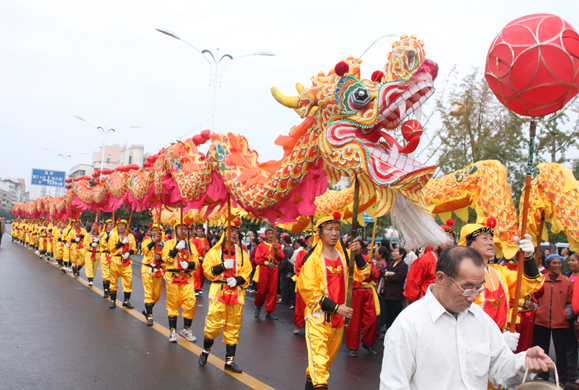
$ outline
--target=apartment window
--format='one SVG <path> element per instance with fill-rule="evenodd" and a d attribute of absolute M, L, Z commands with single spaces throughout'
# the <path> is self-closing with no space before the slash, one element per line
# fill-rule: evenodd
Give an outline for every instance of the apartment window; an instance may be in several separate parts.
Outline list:
<path fill-rule="evenodd" d="M 111 155 L 109 153 L 107 156 L 106 163 L 109 164 L 111 159 Z"/>
<path fill-rule="evenodd" d="M 129 158 L 128 163 L 131 164 L 132 164 L 132 156 L 129 156 Z"/>

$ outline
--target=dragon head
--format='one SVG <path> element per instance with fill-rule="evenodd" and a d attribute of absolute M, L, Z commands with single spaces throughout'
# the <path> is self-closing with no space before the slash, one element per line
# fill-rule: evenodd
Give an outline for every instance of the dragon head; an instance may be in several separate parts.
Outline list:
<path fill-rule="evenodd" d="M 343 176 L 357 175 L 364 178 L 375 187 L 376 191 L 393 189 L 402 192 L 418 192 L 433 175 L 435 167 L 427 167 L 414 160 L 411 155 L 418 145 L 422 129 L 417 119 L 404 122 L 414 112 L 419 120 L 422 105 L 434 92 L 433 82 L 437 75 L 438 67 L 435 63 L 425 58 L 424 43 L 413 36 L 403 35 L 400 40 L 394 43 L 383 71 L 375 71 L 370 80 L 360 78 L 360 65 L 362 61 L 351 56 L 340 62 L 326 75 L 320 73 L 312 78 L 312 87 L 306 90 L 300 83 L 296 87 L 299 93 L 297 97 L 284 96 L 274 86 L 271 92 L 278 102 L 294 109 L 302 118 L 313 116 L 312 130 L 319 132 L 318 145 L 330 183 L 335 183 Z M 401 146 L 391 134 L 398 127 L 407 143 Z"/>

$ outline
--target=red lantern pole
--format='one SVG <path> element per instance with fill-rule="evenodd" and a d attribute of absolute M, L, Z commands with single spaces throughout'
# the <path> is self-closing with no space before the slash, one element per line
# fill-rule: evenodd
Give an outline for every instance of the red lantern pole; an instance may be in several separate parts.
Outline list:
<path fill-rule="evenodd" d="M 533 168 L 534 146 L 534 142 L 536 130 L 536 121 L 530 121 L 530 133 L 529 154 L 526 179 L 524 197 L 523 208 L 521 212 L 521 225 L 520 238 L 523 239 L 526 233 L 528 215 L 531 178 Z M 514 333 L 516 330 L 516 322 L 518 311 L 518 303 L 520 298 L 522 283 L 524 263 L 525 260 L 523 252 L 519 250 L 518 257 L 519 258 L 518 263 L 517 282 L 515 295 L 509 332 Z"/>

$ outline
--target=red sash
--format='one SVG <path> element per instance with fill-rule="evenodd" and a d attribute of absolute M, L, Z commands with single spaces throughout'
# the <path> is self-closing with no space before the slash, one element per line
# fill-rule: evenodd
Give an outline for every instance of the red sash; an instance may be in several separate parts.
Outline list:
<path fill-rule="evenodd" d="M 340 305 L 345 303 L 346 288 L 345 287 L 345 271 L 341 259 L 331 260 L 323 257 L 325 266 L 326 283 L 328 294 L 328 298 Z M 339 315 L 334 314 L 331 316 L 332 328 L 337 328 L 344 325 L 344 317 Z"/>
<path fill-rule="evenodd" d="M 218 301 L 223 303 L 227 305 L 233 305 L 239 303 L 238 298 L 238 287 L 231 287 L 226 284 L 222 284 L 222 287 L 218 299 Z M 226 281 L 229 277 L 236 277 L 236 265 L 234 268 L 229 270 L 225 270 L 222 278 Z M 227 255 L 223 254 L 223 259 L 236 259 L 236 255 Z M 233 263 L 236 264 L 236 262 Z"/>
<path fill-rule="evenodd" d="M 501 330 L 507 325 L 508 309 L 508 294 L 503 287 L 502 281 L 497 271 L 490 267 L 489 268 L 489 277 L 492 278 L 493 273 L 497 278 L 492 280 L 495 284 L 496 290 L 492 292 L 487 288 L 483 293 L 482 305 L 484 312 L 488 314 L 498 326 Z M 497 280 L 499 281 L 497 286 Z"/>
<path fill-rule="evenodd" d="M 183 270 L 183 274 L 177 273 L 173 273 L 173 284 L 178 285 L 184 285 L 189 284 L 189 280 L 190 274 L 185 270 L 181 267 L 180 262 L 183 261 L 190 262 L 190 255 L 189 251 L 186 247 L 185 249 L 179 251 L 176 260 L 176 270 Z"/>

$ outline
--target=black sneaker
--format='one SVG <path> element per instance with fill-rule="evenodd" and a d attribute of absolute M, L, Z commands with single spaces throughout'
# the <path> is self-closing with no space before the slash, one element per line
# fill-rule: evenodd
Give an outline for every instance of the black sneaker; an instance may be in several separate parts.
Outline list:
<path fill-rule="evenodd" d="M 270 320 L 278 320 L 278 317 L 274 316 L 273 313 L 267 313 L 265 317 L 265 319 Z"/>
<path fill-rule="evenodd" d="M 363 344 L 362 343 L 362 347 L 367 350 L 370 354 L 370 355 L 374 356 L 378 354 L 377 353 L 373 347 L 374 346 L 367 346 Z"/>
<path fill-rule="evenodd" d="M 205 366 L 207 362 L 208 354 L 202 353 L 199 358 L 199 365 L 201 366 Z"/>
<path fill-rule="evenodd" d="M 231 363 L 226 363 L 225 366 L 225 370 L 227 370 L 231 371 L 235 373 L 242 373 L 242 370 L 238 367 L 234 361 L 229 362 Z"/>
<path fill-rule="evenodd" d="M 116 303 L 117 302 L 111 301 L 109 305 L 110 310 L 111 309 L 115 309 L 116 307 Z"/>
<path fill-rule="evenodd" d="M 132 309 L 135 307 L 129 302 L 131 301 L 123 301 L 123 302 L 122 306 L 128 308 L 128 309 Z"/>
<path fill-rule="evenodd" d="M 357 351 L 355 350 L 350 350 L 349 353 L 349 357 L 357 357 Z"/>
<path fill-rule="evenodd" d="M 254 312 L 254 317 L 257 318 L 261 315 L 260 314 L 261 308 L 257 307 Z"/>

